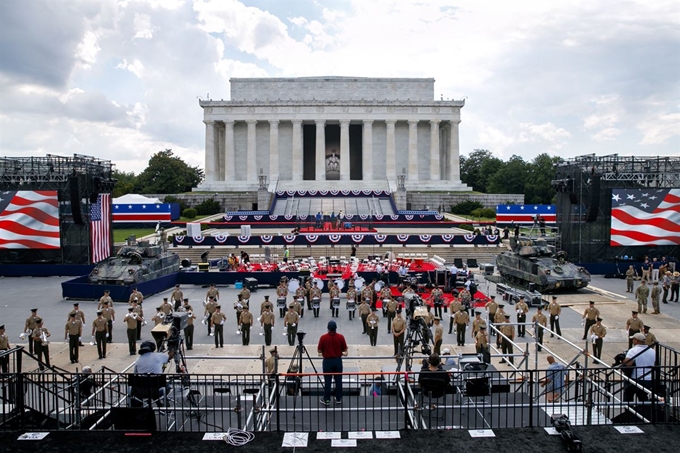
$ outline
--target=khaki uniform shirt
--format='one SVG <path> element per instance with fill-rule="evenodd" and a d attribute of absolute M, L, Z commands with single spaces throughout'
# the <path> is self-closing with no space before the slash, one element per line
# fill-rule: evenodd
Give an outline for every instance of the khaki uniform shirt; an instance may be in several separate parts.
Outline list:
<path fill-rule="evenodd" d="M 152 321 L 154 322 L 154 326 L 158 325 L 159 324 L 163 322 L 164 316 L 162 317 L 160 316 L 164 313 L 162 311 L 157 313 L 152 317 Z"/>
<path fill-rule="evenodd" d="M 226 319 L 227 319 L 225 314 L 220 311 L 221 312 L 216 312 L 212 314 L 211 318 L 213 323 L 213 325 L 222 325 Z"/>
<path fill-rule="evenodd" d="M 361 296 L 362 300 L 372 300 L 373 294 L 373 292 L 369 286 L 365 286 L 361 291 Z"/>
<path fill-rule="evenodd" d="M 110 321 L 115 320 L 115 310 L 112 308 L 107 308 L 105 307 L 102 311 L 102 316 L 108 321 Z"/>
<path fill-rule="evenodd" d="M 376 313 L 371 313 L 367 318 L 367 324 L 369 328 L 373 329 L 378 327 L 380 320 Z"/>
<path fill-rule="evenodd" d="M 475 340 L 476 344 L 482 347 L 488 347 L 488 338 L 487 333 L 480 330 L 480 331 L 476 333 L 475 338 Z"/>
<path fill-rule="evenodd" d="M 459 311 L 461 311 L 463 306 L 459 300 L 455 299 L 454 299 L 449 306 L 450 312 L 452 316 Z"/>
<path fill-rule="evenodd" d="M 142 302 L 144 298 L 142 293 L 138 291 L 133 291 L 130 296 L 129 299 L 129 304 L 131 304 L 134 299 L 137 299 L 138 303 Z"/>
<path fill-rule="evenodd" d="M 247 324 L 252 325 L 253 323 L 253 318 L 252 313 L 249 312 L 251 311 L 246 311 L 244 310 L 241 314 L 239 320 L 239 324 Z"/>
<path fill-rule="evenodd" d="M 276 290 L 276 293 L 278 298 L 282 298 L 287 297 L 288 291 L 285 285 L 279 285 Z"/>
<path fill-rule="evenodd" d="M 627 320 L 626 327 L 629 330 L 636 330 L 642 332 L 643 330 L 644 325 L 643 321 L 639 318 L 634 318 L 632 317 Z"/>
<path fill-rule="evenodd" d="M 266 374 L 270 375 L 275 373 L 276 371 L 275 366 L 276 368 L 276 361 L 275 357 L 271 356 L 269 356 L 265 361 Z"/>
<path fill-rule="evenodd" d="M 219 290 L 216 288 L 212 287 L 210 288 L 209 288 L 206 294 L 206 296 L 208 300 L 212 297 L 213 297 L 217 300 L 219 300 Z"/>
<path fill-rule="evenodd" d="M 489 301 L 485 306 L 485 307 L 490 315 L 495 315 L 498 309 L 498 304 L 494 301 Z"/>
<path fill-rule="evenodd" d="M 81 321 L 76 319 L 75 321 L 69 321 L 65 326 L 65 333 L 69 335 L 76 335 L 81 336 L 82 332 L 82 323 Z"/>
<path fill-rule="evenodd" d="M 173 312 L 173 306 L 169 303 L 164 303 L 159 307 L 161 307 L 161 311 L 166 315 L 167 315 Z"/>
<path fill-rule="evenodd" d="M 270 301 L 266 301 L 261 304 L 261 314 L 268 310 L 269 312 L 273 311 L 273 306 L 271 302 Z"/>
<path fill-rule="evenodd" d="M 605 326 L 596 324 L 591 327 L 590 332 L 591 335 L 595 335 L 599 338 L 604 338 L 606 335 L 607 331 Z"/>
<path fill-rule="evenodd" d="M 351 288 L 347 290 L 346 296 L 348 301 L 356 301 L 356 290 L 352 288 Z"/>
<path fill-rule="evenodd" d="M 275 318 L 274 314 L 270 311 L 269 312 L 262 313 L 260 323 L 261 321 L 261 326 L 268 325 L 272 325 L 272 327 L 275 323 Z"/>
<path fill-rule="evenodd" d="M 363 302 L 359 305 L 358 311 L 360 316 L 365 315 L 367 315 L 371 313 L 370 307 L 367 303 Z"/>
<path fill-rule="evenodd" d="M 36 317 L 32 316 L 31 316 L 26 319 L 24 328 L 24 332 L 28 329 L 35 330 L 37 327 Z"/>
<path fill-rule="evenodd" d="M 181 290 L 177 289 L 176 289 L 172 292 L 171 297 L 171 299 L 174 301 L 179 301 L 179 302 L 183 301 L 183 293 Z"/>
<path fill-rule="evenodd" d="M 193 314 L 193 310 L 189 309 L 188 311 L 187 309 L 187 313 L 191 313 L 187 316 L 187 325 L 193 325 L 194 323 L 194 319 L 196 319 L 196 317 L 194 313 Z"/>
<path fill-rule="evenodd" d="M 475 317 L 472 322 L 472 335 L 475 336 L 479 331 L 479 325 L 484 322 L 484 320 L 480 318 L 477 318 Z"/>
<path fill-rule="evenodd" d="M 443 338 L 443 333 L 444 331 L 443 326 L 440 322 L 440 324 L 435 324 L 434 329 L 434 340 L 437 341 Z"/>
<path fill-rule="evenodd" d="M 206 304 L 205 308 L 205 312 L 209 313 L 211 315 L 214 313 L 218 304 L 214 301 L 210 301 Z"/>
<path fill-rule="evenodd" d="M 454 322 L 458 325 L 468 325 L 469 323 L 469 315 L 464 311 L 458 311 L 454 316 Z"/>
<path fill-rule="evenodd" d="M 302 312 L 302 304 L 296 300 L 295 299 L 294 306 L 294 310 L 299 316 Z"/>
<path fill-rule="evenodd" d="M 648 346 L 651 346 L 658 342 L 654 334 L 650 332 L 646 334 L 645 344 Z"/>
<path fill-rule="evenodd" d="M 101 320 L 99 317 L 94 320 L 92 324 L 93 332 L 101 332 L 103 331 L 108 333 L 108 325 L 106 320 L 102 316 Z"/>
<path fill-rule="evenodd" d="M 504 322 L 506 313 L 505 313 L 504 309 L 500 308 L 496 311 L 496 313 L 494 317 L 494 323 L 499 324 Z"/>
<path fill-rule="evenodd" d="M 545 314 L 543 313 L 536 313 L 532 318 L 532 322 L 535 323 L 537 322 L 544 327 L 547 326 L 547 318 Z"/>
<path fill-rule="evenodd" d="M 306 294 L 306 291 L 304 287 L 298 287 L 298 288 L 295 293 L 295 298 L 298 299 L 304 299 Z"/>
<path fill-rule="evenodd" d="M 51 336 L 50 332 L 45 328 L 43 327 L 41 328 L 38 327 L 32 331 L 31 338 L 35 341 L 42 341 L 41 338 L 43 331 L 47 337 Z"/>
<path fill-rule="evenodd" d="M 100 308 L 104 307 L 104 302 L 108 302 L 109 306 L 113 306 L 113 301 L 111 297 L 109 296 L 102 296 L 99 300 L 99 302 L 97 308 L 98 309 L 102 309 Z"/>
<path fill-rule="evenodd" d="M 549 314 L 552 316 L 559 316 L 561 313 L 561 305 L 558 303 L 553 301 L 549 304 L 548 308 Z"/>
<path fill-rule="evenodd" d="M 84 314 L 82 310 L 77 310 L 73 309 L 75 310 L 70 311 L 68 315 L 67 320 L 70 320 L 70 316 L 71 314 L 75 314 L 76 315 L 75 318 L 83 323 L 85 322 L 85 318 Z"/>
<path fill-rule="evenodd" d="M 9 339 L 7 335 L 3 334 L 4 335 L 0 335 L 0 350 L 5 350 L 10 349 Z"/>
<path fill-rule="evenodd" d="M 525 314 L 528 313 L 529 309 L 527 303 L 522 301 L 523 302 L 518 302 L 516 305 L 516 310 L 518 311 L 518 315 L 520 311 L 521 312 Z"/>
<path fill-rule="evenodd" d="M 596 320 L 596 318 L 600 316 L 600 313 L 598 309 L 594 307 L 587 307 L 584 312 L 583 317 L 589 320 Z"/>
<path fill-rule="evenodd" d="M 251 293 L 249 289 L 245 288 L 243 288 L 239 294 L 241 295 L 243 301 L 244 300 L 249 300 L 251 296 Z"/>
<path fill-rule="evenodd" d="M 514 339 L 515 335 L 515 330 L 514 326 L 508 323 L 504 323 L 499 326 L 499 330 L 507 337 L 512 340 Z"/>
<path fill-rule="evenodd" d="M 402 317 L 397 317 L 393 320 L 392 325 L 392 331 L 394 336 L 398 336 L 402 334 L 403 334 L 404 331 L 406 326 L 406 320 Z"/>
<path fill-rule="evenodd" d="M 125 316 L 124 321 L 127 325 L 127 329 L 129 330 L 136 329 L 137 327 L 137 320 L 129 313 Z"/>
<path fill-rule="evenodd" d="M 285 314 L 284 319 L 284 326 L 287 327 L 292 325 L 293 324 L 297 324 L 299 320 L 299 316 L 294 310 L 290 310 Z"/>
<path fill-rule="evenodd" d="M 398 303 L 393 299 L 391 299 L 387 304 L 387 311 L 391 314 L 395 314 L 398 307 Z"/>

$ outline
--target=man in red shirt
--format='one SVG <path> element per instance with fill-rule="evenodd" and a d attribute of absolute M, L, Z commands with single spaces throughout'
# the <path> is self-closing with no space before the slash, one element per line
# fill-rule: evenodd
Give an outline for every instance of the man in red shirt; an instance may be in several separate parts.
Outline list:
<path fill-rule="evenodd" d="M 335 400 L 336 404 L 341 404 L 342 400 L 342 374 L 331 375 L 327 373 L 343 373 L 342 356 L 348 356 L 348 348 L 344 336 L 336 332 L 337 326 L 336 321 L 330 320 L 327 326 L 328 332 L 320 337 L 318 345 L 318 353 L 323 356 L 323 369 L 325 384 L 324 397 L 319 401 L 326 406 L 330 405 L 331 383 L 335 377 Z"/>

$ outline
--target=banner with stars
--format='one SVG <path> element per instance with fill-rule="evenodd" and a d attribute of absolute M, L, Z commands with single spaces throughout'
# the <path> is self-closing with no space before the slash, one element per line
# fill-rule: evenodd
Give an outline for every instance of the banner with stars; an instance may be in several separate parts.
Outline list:
<path fill-rule="evenodd" d="M 612 189 L 611 233 L 610 246 L 617 246 L 680 245 L 680 189 Z"/>
<path fill-rule="evenodd" d="M 555 205 L 530 205 L 497 205 L 496 210 L 496 223 L 508 223 L 533 224 L 537 217 L 543 218 L 547 224 L 552 224 L 556 223 L 556 210 Z"/>
<path fill-rule="evenodd" d="M 113 213 L 113 223 L 142 223 L 171 222 L 171 204 L 167 203 L 162 204 L 114 204 L 112 209 Z"/>

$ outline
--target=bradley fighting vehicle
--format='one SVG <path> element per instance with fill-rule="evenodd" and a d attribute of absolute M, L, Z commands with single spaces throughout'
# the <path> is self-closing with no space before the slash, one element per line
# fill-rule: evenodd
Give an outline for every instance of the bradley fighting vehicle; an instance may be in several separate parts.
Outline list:
<path fill-rule="evenodd" d="M 586 287 L 591 279 L 589 272 L 584 268 L 576 265 L 566 260 L 566 252 L 554 253 L 554 247 L 547 245 L 545 239 L 532 239 L 521 237 L 510 239 L 511 251 L 500 253 L 495 260 L 498 271 L 505 282 L 519 286 L 533 289 L 540 292 L 547 292 L 559 290 L 572 290 Z"/>
<path fill-rule="evenodd" d="M 179 256 L 166 250 L 165 244 L 152 245 L 147 241 L 136 241 L 135 236 L 130 236 L 127 241 L 115 257 L 110 257 L 98 263 L 89 276 L 89 282 L 95 284 L 109 284 L 128 285 L 150 280 L 179 271 Z"/>

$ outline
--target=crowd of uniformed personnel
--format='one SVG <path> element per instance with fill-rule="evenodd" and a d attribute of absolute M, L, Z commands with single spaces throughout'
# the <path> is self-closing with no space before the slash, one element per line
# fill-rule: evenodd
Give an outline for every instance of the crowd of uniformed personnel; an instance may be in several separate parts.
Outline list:
<path fill-rule="evenodd" d="M 468 328 L 476 349 L 486 363 L 490 361 L 489 336 L 496 336 L 496 346 L 502 353 L 502 362 L 514 363 L 514 339 L 526 335 L 526 323 L 529 307 L 522 297 L 515 305 L 517 328 L 511 321 L 511 315 L 505 311 L 505 305 L 497 303 L 494 296 L 490 296 L 484 308 L 487 316 L 483 320 L 481 311 L 475 311 L 471 320 L 471 294 L 464 287 L 448 305 L 443 304 L 442 290 L 435 285 L 431 293 L 432 307 L 428 305 L 424 318 L 428 329 L 426 341 L 430 342 L 438 355 L 444 342 L 443 313 L 449 312 L 448 335 L 455 334 L 457 347 L 465 347 Z M 381 322 L 376 301 L 382 300 L 382 318 L 386 318 L 386 333 L 393 336 L 394 354 L 397 358 L 403 353 L 407 322 L 402 313 L 402 307 L 387 286 L 374 281 L 359 288 L 350 279 L 345 298 L 350 321 L 357 311 L 370 346 L 376 346 Z M 311 279 L 294 289 L 292 301 L 288 302 L 288 280 L 283 278 L 276 290 L 276 304 L 286 332 L 288 345 L 294 345 L 300 321 L 304 316 L 305 305 L 318 317 L 322 305 L 323 292 Z M 274 303 L 265 295 L 258 314 L 251 311 L 251 291 L 243 287 L 234 303 L 235 320 L 243 345 L 250 345 L 250 330 L 257 321 L 264 332 L 264 343 L 270 347 L 276 319 Z M 100 359 L 106 358 L 107 344 L 112 342 L 116 313 L 108 290 L 104 292 L 97 305 L 96 318 L 91 322 L 91 334 Z M 188 298 L 184 298 L 180 285 L 176 285 L 169 299 L 165 297 L 151 319 L 155 326 L 163 322 L 166 317 L 177 311 L 188 313 L 184 334 L 186 349 L 193 350 L 195 312 Z M 219 302 L 219 290 L 212 283 L 206 293 L 203 322 L 209 336 L 214 336 L 215 347 L 224 348 L 224 326 L 227 318 Z M 144 296 L 135 288 L 129 297 L 127 313 L 124 317 L 130 354 L 136 355 L 136 342 L 141 340 L 143 327 L 146 323 L 142 306 Z M 49 366 L 49 330 L 44 326 L 37 309 L 31 309 L 31 314 L 25 321 L 24 332 L 29 333 L 29 351 Z M 592 300 L 583 313 L 583 340 L 591 339 L 593 356 L 600 360 L 604 338 L 608 335 L 600 312 Z M 561 307 L 556 296 L 552 296 L 550 303 L 538 308 L 530 323 L 538 327 L 532 331 L 542 349 L 544 330 L 550 325 L 551 336 L 561 335 L 560 323 Z M 65 324 L 64 335 L 69 344 L 69 356 L 72 364 L 78 362 L 86 316 L 75 302 Z M 657 341 L 655 337 L 638 317 L 639 312 L 646 313 L 649 290 L 644 279 L 635 292 L 639 310 L 633 311 L 625 326 L 629 337 L 641 332 L 645 333 L 649 345 Z M 341 287 L 329 280 L 328 305 L 331 317 L 338 317 Z M 651 292 L 653 305 L 656 313 L 661 290 L 654 286 Z M 404 295 L 415 290 L 407 285 L 403 290 Z"/>

